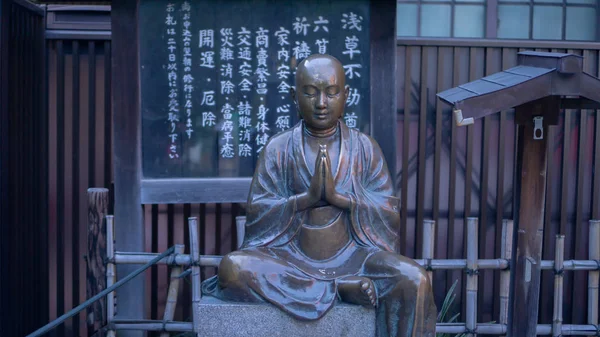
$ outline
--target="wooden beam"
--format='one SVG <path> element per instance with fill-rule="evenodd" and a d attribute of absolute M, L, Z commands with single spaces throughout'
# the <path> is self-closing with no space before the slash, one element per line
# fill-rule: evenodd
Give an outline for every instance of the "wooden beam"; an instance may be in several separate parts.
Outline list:
<path fill-rule="evenodd" d="M 140 91 L 138 24 L 139 0 L 135 1 L 118 1 L 113 4 L 111 13 L 112 31 L 112 88 L 115 198 L 114 215 L 115 223 L 116 249 L 120 251 L 144 252 L 144 236 L 140 186 L 141 178 L 141 147 L 139 143 L 141 138 Z M 117 313 L 118 318 L 143 319 L 145 307 L 145 278 L 139 277 L 132 280 L 117 291 L 118 304 Z M 134 271 L 137 266 L 123 265 L 117 267 L 117 275 L 122 278 Z M 121 331 L 119 337 L 140 337 L 144 335 L 142 331 Z"/>
<path fill-rule="evenodd" d="M 534 139 L 534 125 L 518 125 L 518 136 L 517 169 L 516 176 L 518 180 L 518 219 L 515 223 L 516 229 L 516 249 L 513 254 L 512 265 L 514 269 L 512 303 L 512 320 L 510 328 L 510 336 L 535 336 L 537 324 L 541 275 L 541 258 L 544 228 L 544 215 L 546 190 L 547 144 L 547 125 L 543 126 L 544 137 L 540 139 Z M 554 98 L 539 100 L 535 106 L 533 115 L 539 116 L 548 113 L 554 113 L 559 107 Z M 516 107 L 516 114 L 525 113 L 522 109 L 528 107 Z"/>

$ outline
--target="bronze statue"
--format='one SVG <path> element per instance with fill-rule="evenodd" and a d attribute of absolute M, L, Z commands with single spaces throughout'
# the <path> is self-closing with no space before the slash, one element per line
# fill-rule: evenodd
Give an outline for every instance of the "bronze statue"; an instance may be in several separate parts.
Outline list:
<path fill-rule="evenodd" d="M 240 249 L 225 256 L 219 266 L 218 275 L 204 282 L 203 294 L 227 300 L 242 302 L 270 302 L 297 319 L 312 320 L 321 318 L 339 300 L 354 304 L 374 307 L 377 315 L 377 336 L 434 336 L 437 312 L 429 279 L 424 269 L 412 260 L 398 254 L 400 221 L 397 198 L 393 197 L 393 187 L 386 163 L 379 146 L 371 137 L 348 127 L 340 121 L 349 92 L 341 63 L 330 55 L 312 55 L 299 63 L 296 74 L 296 89 L 291 88 L 291 94 L 302 119 L 297 125 L 272 137 L 260 156 L 252 182 L 247 205 L 247 220 L 244 240 Z"/>

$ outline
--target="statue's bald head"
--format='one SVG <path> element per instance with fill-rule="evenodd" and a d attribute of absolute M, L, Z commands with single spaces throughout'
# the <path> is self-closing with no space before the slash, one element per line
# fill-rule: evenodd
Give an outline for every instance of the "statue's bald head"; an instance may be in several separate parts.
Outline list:
<path fill-rule="evenodd" d="M 300 115 L 305 122 L 306 127 L 315 130 L 321 130 L 335 127 L 343 114 L 345 103 L 348 97 L 349 89 L 345 84 L 345 75 L 342 63 L 332 56 L 321 54 L 314 54 L 301 61 L 296 70 L 295 87 L 290 88 L 290 93 Z"/>
<path fill-rule="evenodd" d="M 326 80 L 331 83 L 334 81 L 343 88 L 345 85 L 345 73 L 341 62 L 336 58 L 330 55 L 324 54 L 313 54 L 301 61 L 298 66 L 296 72 L 295 84 L 297 88 L 308 81 L 310 82 L 316 80 Z"/>

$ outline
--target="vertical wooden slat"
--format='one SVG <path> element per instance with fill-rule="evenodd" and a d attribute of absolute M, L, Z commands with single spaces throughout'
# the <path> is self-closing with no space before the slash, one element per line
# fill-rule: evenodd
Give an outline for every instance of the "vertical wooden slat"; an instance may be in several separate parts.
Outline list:
<path fill-rule="evenodd" d="M 73 268 L 72 275 L 73 275 L 72 284 L 72 307 L 76 306 L 79 299 L 79 246 L 79 207 L 78 203 L 79 199 L 79 147 L 80 141 L 79 136 L 80 132 L 80 65 L 79 42 L 76 40 L 72 42 L 72 142 L 72 169 L 71 181 L 73 203 L 72 208 L 72 229 L 71 256 Z M 79 327 L 79 321 L 80 315 L 73 316 L 73 330 L 76 331 Z"/>
<path fill-rule="evenodd" d="M 577 164 L 575 203 L 575 219 L 572 239 L 574 250 L 570 258 L 585 260 L 588 255 L 588 223 L 583 220 L 583 211 L 585 204 L 584 196 L 585 188 L 584 184 L 587 147 L 587 110 L 578 110 L 579 121 L 577 128 L 579 135 L 577 142 Z M 573 293 L 572 297 L 574 301 L 571 324 L 585 324 L 587 290 L 586 277 L 585 273 L 573 273 Z M 583 71 L 590 72 L 591 61 L 589 55 L 578 49 L 577 54 L 584 56 L 583 63 Z"/>
<path fill-rule="evenodd" d="M 593 176 L 593 190 L 592 194 L 591 217 L 594 219 L 600 219 L 600 110 L 595 110 L 595 133 L 595 139 L 593 147 L 594 150 L 593 155 L 594 160 L 592 176 Z M 597 71 L 596 76 L 600 76 L 600 51 L 597 58 Z"/>
<path fill-rule="evenodd" d="M 104 46 L 104 120 L 105 118 L 104 127 L 104 138 L 103 136 L 105 147 L 104 172 L 104 186 L 106 187 L 111 186 L 112 178 L 112 156 L 113 152 L 112 147 L 112 139 L 111 132 L 112 123 L 111 94 L 112 90 L 111 53 L 111 41 L 105 41 Z"/>
<path fill-rule="evenodd" d="M 88 42 L 88 118 L 89 121 L 88 126 L 88 177 L 89 187 L 96 187 L 96 168 L 95 164 L 96 140 L 96 82 L 97 81 L 96 74 L 97 67 L 96 60 L 96 42 L 92 40 Z M 104 188 L 109 186 L 100 186 Z"/>
<path fill-rule="evenodd" d="M 417 192 L 417 201 L 416 208 L 417 212 L 415 229 L 416 243 L 417 247 L 422 245 L 423 239 L 423 231 L 421 227 L 423 223 L 423 216 L 425 196 L 426 164 L 425 158 L 426 146 L 425 142 L 427 134 L 427 117 L 428 103 L 427 94 L 428 86 L 427 79 L 429 70 L 429 54 L 433 48 L 429 47 L 423 47 L 421 55 L 420 80 L 419 107 L 418 132 L 418 139 Z"/>
<path fill-rule="evenodd" d="M 569 158 L 571 154 L 569 150 L 571 143 L 571 126 L 572 110 L 565 110 L 562 128 L 563 128 L 562 147 L 562 167 L 561 186 L 560 197 L 561 195 L 560 212 L 560 233 L 566 236 L 567 240 L 565 240 L 565 258 L 572 258 L 570 241 L 572 231 L 569 227 L 568 218 L 568 213 L 569 189 L 570 189 L 569 178 L 570 171 Z M 564 285 L 566 289 L 570 289 L 572 282 L 572 276 L 568 273 L 564 278 Z M 572 292 L 567 290 L 564 294 L 564 301 L 567 303 L 571 303 L 572 299 Z M 572 308 L 565 308 L 564 316 L 571 317 Z"/>
<path fill-rule="evenodd" d="M 504 239 L 504 192 L 505 170 L 506 164 L 505 160 L 506 156 L 506 134 L 508 130 L 505 126 L 507 119 L 507 111 L 500 111 L 498 127 L 498 141 L 497 164 L 496 191 L 496 247 L 495 251 L 498 256 L 502 256 L 502 250 L 505 250 L 505 243 L 500 242 Z M 502 54 L 501 69 L 509 69 L 510 55 L 513 51 L 507 48 L 502 48 Z M 505 287 L 500 280 L 504 274 L 500 273 L 498 281 L 493 288 L 494 295 L 502 291 L 500 287 Z M 502 296 L 499 296 L 500 306 L 494 306 L 494 317 L 501 313 L 503 309 Z M 502 227 L 497 225 L 503 223 Z"/>
<path fill-rule="evenodd" d="M 215 250 L 216 254 L 223 254 L 222 249 L 222 239 L 221 241 L 222 235 L 222 204 L 218 202 L 215 206 L 216 223 L 215 224 L 215 234 L 214 238 L 215 242 Z"/>
<path fill-rule="evenodd" d="M 456 217 L 456 186 L 457 136 L 457 127 L 452 118 L 450 121 L 451 129 L 450 152 L 449 187 L 448 210 L 449 208 L 448 221 L 448 231 L 449 235 L 448 250 L 447 254 L 448 258 L 459 258 L 463 256 L 458 252 L 462 252 L 462 241 L 457 242 L 457 238 L 462 238 L 462 233 L 458 233 Z M 452 86 L 454 87 L 461 84 L 460 74 L 461 70 L 460 64 L 460 60 L 464 53 L 461 53 L 459 48 L 455 48 L 453 55 L 453 82 Z M 449 289 L 456 279 L 458 284 L 462 284 L 462 277 L 459 271 L 451 271 L 447 280 L 446 288 Z M 457 287 L 457 294 L 456 298 L 461 302 L 461 287 Z"/>
<path fill-rule="evenodd" d="M 57 242 L 57 287 L 56 291 L 57 295 L 57 316 L 61 315 L 65 312 L 64 295 L 64 254 L 65 240 L 64 236 L 65 232 L 65 218 L 64 209 L 62 204 L 64 199 L 64 149 L 65 143 L 64 138 L 65 110 L 64 106 L 65 66 L 63 41 L 60 40 L 56 42 L 57 56 L 57 68 L 56 72 L 57 80 L 57 92 L 56 101 L 57 121 L 56 132 L 57 144 L 56 175 L 57 187 L 56 200 L 59 201 L 57 208 L 57 230 L 56 234 Z M 60 336 L 64 335 L 64 323 L 56 329 L 56 334 Z"/>
<path fill-rule="evenodd" d="M 442 157 L 446 154 L 442 152 L 442 130 L 446 128 L 443 124 L 444 110 L 444 104 L 438 99 L 436 99 L 435 122 L 434 168 L 433 193 L 433 220 L 437 223 L 435 236 L 438 247 L 437 254 L 439 258 L 447 258 L 448 242 L 448 224 L 447 219 L 440 220 L 440 210 L 441 204 L 440 200 L 442 191 L 441 187 L 442 175 L 441 171 Z M 440 92 L 449 88 L 451 84 L 447 85 L 448 79 L 451 80 L 451 71 L 447 65 L 451 62 L 452 48 L 440 47 L 437 54 L 437 82 L 436 91 Z M 445 293 L 445 287 L 447 282 L 448 272 L 441 270 L 432 277 L 437 281 L 433 282 L 434 294 L 441 294 Z"/>
<path fill-rule="evenodd" d="M 494 256 L 495 246 L 495 227 L 502 227 L 490 216 L 492 213 L 490 208 L 489 197 L 493 194 L 490 184 L 490 162 L 494 159 L 490 150 L 492 146 L 491 134 L 496 123 L 495 121 L 498 116 L 484 116 L 481 136 L 482 140 L 480 186 L 479 211 L 480 217 L 480 224 L 479 253 L 482 258 L 497 258 Z M 481 321 L 487 322 L 492 320 L 494 304 L 494 295 L 493 290 L 495 285 L 494 272 L 485 270 L 481 272 L 479 279 L 479 287 L 481 294 L 478 299 L 478 306 L 480 309 Z M 493 74 L 501 70 L 501 49 L 497 48 L 486 48 L 485 53 L 485 76 Z"/>
<path fill-rule="evenodd" d="M 412 51 L 413 47 L 406 47 L 405 62 L 405 74 L 404 83 L 405 87 L 404 96 L 404 109 L 403 124 L 402 158 L 401 175 L 401 204 L 402 202 L 401 223 L 403 230 L 402 237 L 404 237 L 404 243 L 401 248 L 401 254 L 407 255 L 408 251 L 406 242 L 409 235 L 409 229 L 407 224 L 408 212 L 408 184 L 409 174 L 408 170 L 409 156 L 410 122 L 412 81 L 411 76 L 411 71 L 413 62 L 412 55 Z"/>

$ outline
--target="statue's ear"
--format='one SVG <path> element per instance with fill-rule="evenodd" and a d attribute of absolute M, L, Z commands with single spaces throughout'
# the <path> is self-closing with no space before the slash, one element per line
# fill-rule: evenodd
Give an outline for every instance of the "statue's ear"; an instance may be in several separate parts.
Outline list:
<path fill-rule="evenodd" d="M 297 104 L 296 93 L 295 86 L 290 86 L 289 91 L 289 93 L 294 103 Z"/>

